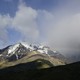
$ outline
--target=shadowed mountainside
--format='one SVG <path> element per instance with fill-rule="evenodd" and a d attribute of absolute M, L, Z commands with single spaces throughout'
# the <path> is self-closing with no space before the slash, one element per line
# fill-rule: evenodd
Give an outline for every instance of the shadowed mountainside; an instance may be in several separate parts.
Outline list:
<path fill-rule="evenodd" d="M 0 80 L 80 80 L 80 62 L 78 62 L 71 64 L 60 66 L 50 68 L 44 69 L 38 69 L 38 67 L 43 63 L 37 61 L 33 61 L 28 63 L 21 64 L 11 67 L 5 68 L 0 70 Z M 41 61 L 43 60 L 38 60 Z"/>

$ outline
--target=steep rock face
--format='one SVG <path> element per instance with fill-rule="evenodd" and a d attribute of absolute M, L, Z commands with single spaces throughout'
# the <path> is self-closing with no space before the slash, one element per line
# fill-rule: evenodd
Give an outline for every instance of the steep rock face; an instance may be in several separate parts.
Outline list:
<path fill-rule="evenodd" d="M 4 49 L 0 52 L 1 54 L 0 55 L 0 59 L 4 60 L 7 59 L 10 61 L 16 60 L 21 58 L 25 56 L 26 54 L 27 56 L 27 52 L 31 51 L 28 49 L 20 43 L 21 44 L 16 44 L 8 47 Z"/>

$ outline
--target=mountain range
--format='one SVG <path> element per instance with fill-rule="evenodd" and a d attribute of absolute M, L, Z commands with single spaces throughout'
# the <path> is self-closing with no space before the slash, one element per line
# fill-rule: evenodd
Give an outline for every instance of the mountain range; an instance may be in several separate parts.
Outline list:
<path fill-rule="evenodd" d="M 2 49 L 0 49 L 0 79 L 3 80 L 7 80 L 5 79 L 12 80 L 80 80 L 80 70 L 79 72 L 80 68 L 80 62 L 73 63 L 69 64 L 66 57 L 65 57 L 57 51 L 53 50 L 50 49 L 50 47 L 41 45 L 28 44 L 25 42 L 21 42 L 13 45 L 10 45 Z"/>
<path fill-rule="evenodd" d="M 64 65 L 68 62 L 66 62 L 66 58 L 61 54 L 57 51 L 53 50 L 51 50 L 48 46 L 38 45 L 28 44 L 25 42 L 21 42 L 13 45 L 10 45 L 5 48 L 0 50 L 0 68 L 3 68 L 18 65 L 16 64 L 26 63 L 34 61 L 38 61 L 36 62 L 43 64 L 39 67 L 42 68 L 46 68 L 54 66 L 63 65 Z"/>

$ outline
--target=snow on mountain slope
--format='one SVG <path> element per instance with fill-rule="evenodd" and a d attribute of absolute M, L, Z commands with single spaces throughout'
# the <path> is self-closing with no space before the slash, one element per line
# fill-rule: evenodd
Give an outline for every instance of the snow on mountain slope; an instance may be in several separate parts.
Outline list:
<path fill-rule="evenodd" d="M 14 54 L 16 52 L 14 52 L 19 46 L 19 44 L 15 44 L 15 45 L 9 47 L 8 54 L 13 53 Z"/>
<path fill-rule="evenodd" d="M 22 42 L 20 43 L 28 49 L 30 49 L 30 51 L 34 50 L 34 47 L 30 45 L 25 42 Z"/>
<path fill-rule="evenodd" d="M 37 51 L 41 53 L 45 53 L 48 54 L 49 47 L 41 45 L 39 47 L 38 45 L 38 50 Z"/>
<path fill-rule="evenodd" d="M 60 59 L 64 57 L 61 55 L 61 54 L 54 50 L 51 50 L 49 47 L 41 45 L 29 44 L 28 44 L 25 42 L 22 42 L 18 43 L 14 45 L 12 45 L 7 48 L 2 50 L 1 53 L 0 58 L 5 59 L 7 59 L 11 61 L 14 60 L 20 59 L 25 56 L 29 54 L 27 53 L 33 52 L 31 51 L 36 51 L 42 54 L 47 54 L 45 55 L 51 56 L 56 58 L 60 58 Z"/>
<path fill-rule="evenodd" d="M 30 51 L 34 50 L 34 48 L 28 44 L 24 42 L 22 42 L 17 44 L 16 44 L 9 47 L 8 52 L 8 54 L 15 54 L 15 52 L 20 46 L 21 45 L 25 47 L 25 48 L 30 50 Z M 19 50 L 18 52 L 20 52 Z"/>
<path fill-rule="evenodd" d="M 39 49 L 37 50 L 38 52 L 48 54 L 48 49 L 46 48 L 42 49 Z"/>
<path fill-rule="evenodd" d="M 30 45 L 25 42 L 20 42 L 20 43 L 10 46 L 8 50 L 8 55 L 11 54 L 15 54 L 15 52 L 19 47 L 21 45 L 25 47 L 25 48 L 31 50 L 29 51 L 34 51 L 35 50 L 41 53 L 48 54 L 48 53 L 50 49 L 49 47 L 41 45 L 39 46 L 34 45 Z M 56 52 L 58 51 L 53 51 L 54 54 L 58 53 Z M 19 51 L 18 50 L 18 52 L 19 52 Z"/>

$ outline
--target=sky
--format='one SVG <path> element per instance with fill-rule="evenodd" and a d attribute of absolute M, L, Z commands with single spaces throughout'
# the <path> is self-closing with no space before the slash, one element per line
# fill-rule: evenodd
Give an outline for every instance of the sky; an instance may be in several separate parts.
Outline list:
<path fill-rule="evenodd" d="M 0 48 L 2 48 L 8 45 L 14 44 L 21 41 L 25 41 L 29 43 L 34 43 L 47 45 L 51 47 L 52 49 L 60 51 L 62 53 L 67 54 L 65 53 L 69 54 L 69 52 L 73 53 L 74 52 L 80 52 L 80 0 L 0 0 Z"/>

